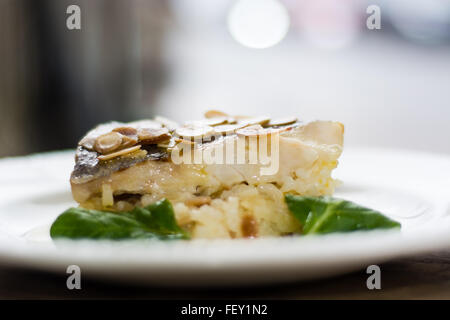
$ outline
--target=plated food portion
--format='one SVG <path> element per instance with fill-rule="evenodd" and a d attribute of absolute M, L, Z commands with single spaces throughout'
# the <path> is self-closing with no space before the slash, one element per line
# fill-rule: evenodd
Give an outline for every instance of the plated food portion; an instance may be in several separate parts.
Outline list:
<path fill-rule="evenodd" d="M 232 238 L 278 236 L 399 227 L 398 223 L 373 210 L 362 207 L 347 201 L 330 197 L 337 182 L 330 176 L 342 152 L 344 127 L 340 122 L 326 121 L 303 122 L 294 117 L 279 119 L 264 116 L 256 117 L 231 116 L 219 111 L 211 110 L 206 113 L 204 119 L 183 124 L 161 117 L 128 123 L 114 122 L 100 125 L 89 132 L 79 143 L 76 153 L 75 166 L 70 179 L 73 197 L 81 207 L 66 210 L 51 227 L 51 237 L 124 239 L 135 238 L 185 239 L 190 238 Z"/>

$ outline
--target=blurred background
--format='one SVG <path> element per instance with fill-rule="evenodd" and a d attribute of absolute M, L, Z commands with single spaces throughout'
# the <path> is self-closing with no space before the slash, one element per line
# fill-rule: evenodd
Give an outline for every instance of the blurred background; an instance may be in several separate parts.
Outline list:
<path fill-rule="evenodd" d="M 376 1 L 354 0 L 144 0 L 0 0 L 0 156 L 9 156 L 56 149 L 73 148 L 84 133 L 98 123 L 110 120 L 129 120 L 151 117 L 157 114 L 183 121 L 200 117 L 205 110 L 213 108 L 236 114 L 298 115 L 302 119 L 337 119 L 346 125 L 346 147 L 370 146 L 422 150 L 450 154 L 450 0 L 396 0 Z M 66 27 L 67 7 L 74 4 L 81 8 L 81 30 L 70 30 Z M 366 25 L 368 5 L 377 5 L 381 10 L 381 29 L 369 30 Z"/>

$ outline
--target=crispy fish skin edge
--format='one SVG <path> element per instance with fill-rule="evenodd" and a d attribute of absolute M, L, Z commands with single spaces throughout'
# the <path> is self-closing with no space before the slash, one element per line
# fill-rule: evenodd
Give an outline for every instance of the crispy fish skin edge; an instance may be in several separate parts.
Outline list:
<path fill-rule="evenodd" d="M 117 171 L 123 170 L 145 161 L 167 161 L 169 157 L 168 153 L 161 148 L 153 147 L 146 148 L 147 154 L 141 157 L 118 157 L 114 159 L 103 161 L 98 159 L 98 153 L 87 149 L 81 146 L 78 146 L 75 157 L 75 165 L 70 178 L 71 184 L 82 184 L 100 178 L 108 176 Z"/>

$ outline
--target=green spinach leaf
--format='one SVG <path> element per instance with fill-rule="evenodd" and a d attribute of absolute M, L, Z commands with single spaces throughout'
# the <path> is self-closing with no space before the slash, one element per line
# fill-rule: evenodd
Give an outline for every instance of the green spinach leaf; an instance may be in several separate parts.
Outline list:
<path fill-rule="evenodd" d="M 131 211 L 115 213 L 106 211 L 90 210 L 82 208 L 70 208 L 60 215 L 51 226 L 50 232 L 51 238 L 92 239 L 168 239 L 188 239 L 189 235 L 177 225 L 172 206 L 168 200 L 164 199 L 143 208 L 137 207 Z"/>
<path fill-rule="evenodd" d="M 295 217 L 299 220 L 303 227 L 303 234 L 322 234 L 334 232 L 344 232 L 360 230 L 384 229 L 391 228 L 400 228 L 400 223 L 390 219 L 379 212 L 359 205 L 352 202 L 327 196 L 315 197 L 307 197 L 291 195 L 286 195 L 285 200 L 289 209 Z"/>

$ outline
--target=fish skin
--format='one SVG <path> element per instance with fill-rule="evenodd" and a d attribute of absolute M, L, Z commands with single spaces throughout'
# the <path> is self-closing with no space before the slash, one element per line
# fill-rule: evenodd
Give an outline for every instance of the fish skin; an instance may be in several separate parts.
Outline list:
<path fill-rule="evenodd" d="M 142 149 L 147 151 L 146 155 L 142 157 L 120 157 L 105 161 L 101 161 L 96 158 L 100 155 L 95 151 L 89 150 L 81 146 L 78 146 L 75 157 L 75 165 L 70 178 L 71 182 L 77 184 L 85 183 L 102 177 L 108 176 L 117 171 L 126 169 L 137 164 L 148 160 L 159 161 L 168 161 L 169 155 L 166 150 L 165 150 L 156 146 L 150 145 L 148 146 L 142 146 Z"/>

